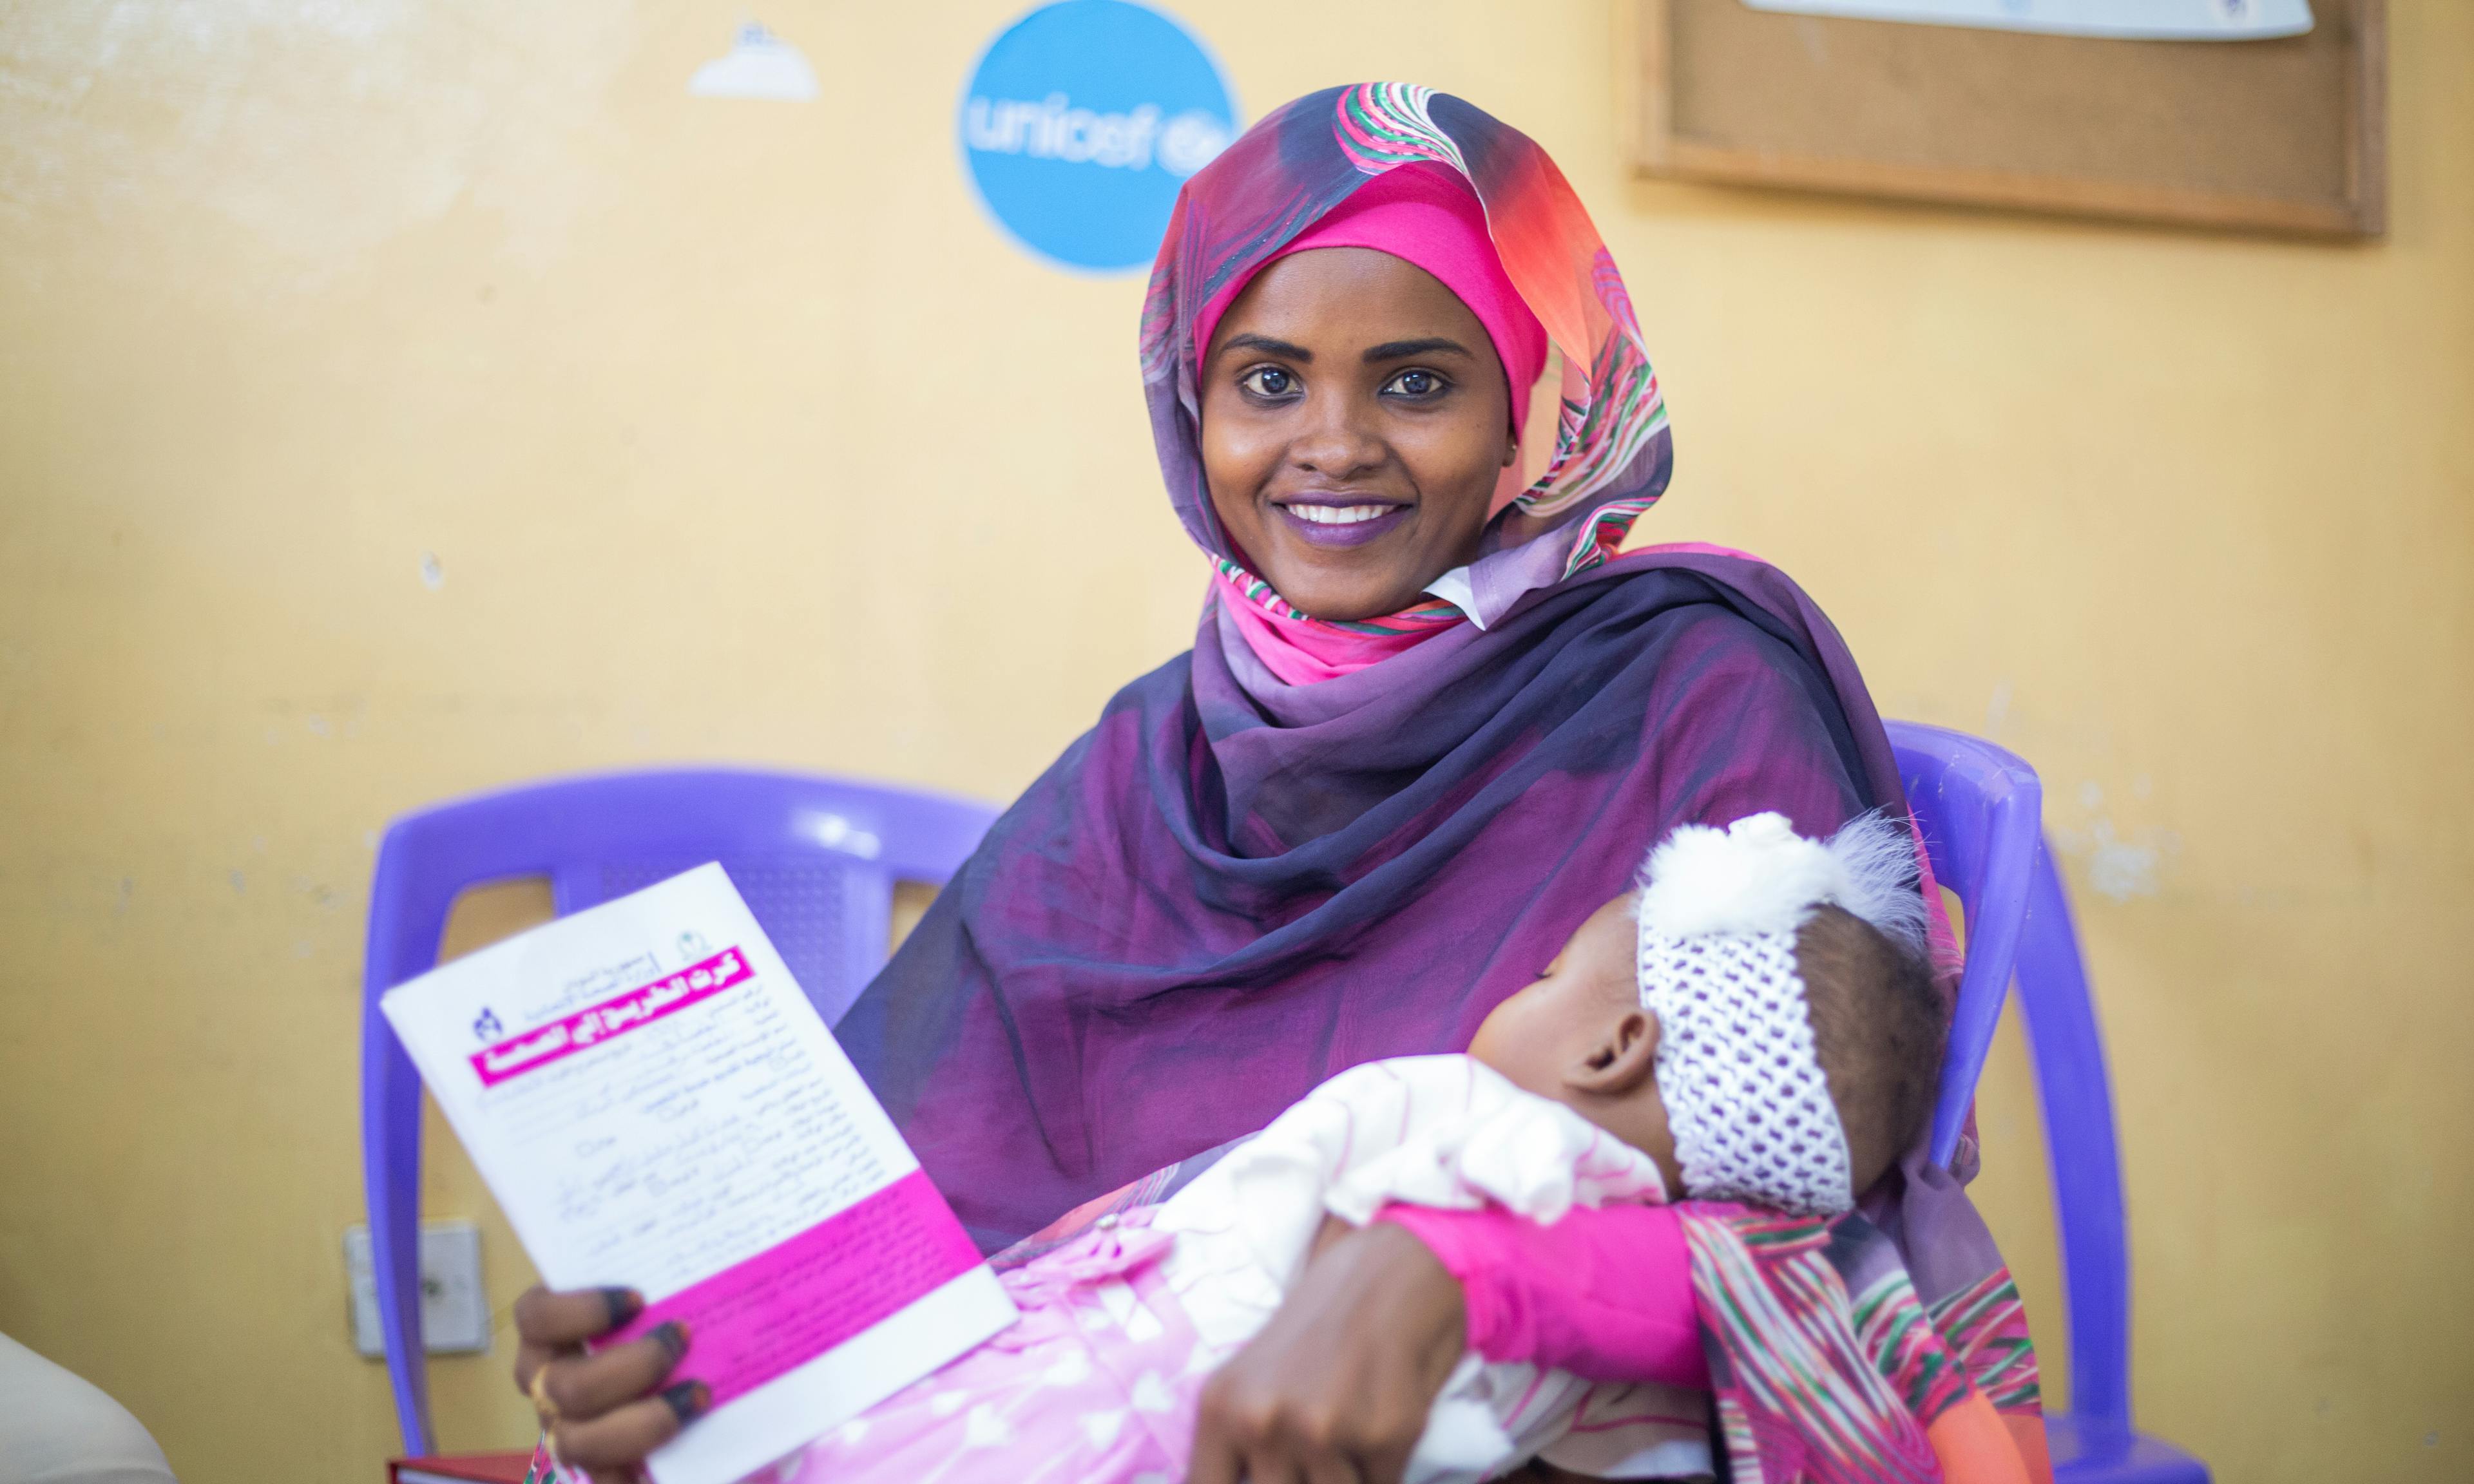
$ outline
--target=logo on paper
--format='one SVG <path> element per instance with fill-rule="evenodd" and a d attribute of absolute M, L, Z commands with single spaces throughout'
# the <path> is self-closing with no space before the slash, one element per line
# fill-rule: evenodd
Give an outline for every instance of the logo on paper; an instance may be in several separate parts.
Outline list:
<path fill-rule="evenodd" d="M 1059 0 L 1033 11 L 995 38 L 983 55 L 962 101 L 958 132 L 977 192 L 1002 225 L 1026 247 L 1066 267 L 1106 271 L 1139 267 L 1152 259 L 1181 182 L 1225 148 L 1236 132 L 1234 103 L 1216 65 L 1193 36 L 1167 14 L 1126 0 Z"/>
<path fill-rule="evenodd" d="M 493 1010 L 485 1006 L 471 1027 L 478 1041 L 489 1041 L 503 1034 L 504 1026 Z"/>

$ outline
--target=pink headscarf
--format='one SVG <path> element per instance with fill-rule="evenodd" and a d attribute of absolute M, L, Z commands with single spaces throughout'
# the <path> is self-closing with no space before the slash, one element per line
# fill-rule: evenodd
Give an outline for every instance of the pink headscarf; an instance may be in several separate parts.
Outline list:
<path fill-rule="evenodd" d="M 1232 279 L 1205 303 L 1196 320 L 1195 342 L 1207 355 L 1212 334 L 1225 312 L 1254 276 L 1274 262 L 1298 252 L 1329 248 L 1369 248 L 1395 255 L 1431 274 L 1468 306 L 1487 332 L 1507 375 L 1512 428 L 1516 436 L 1524 425 L 1531 393 L 1544 366 L 1548 341 L 1543 326 L 1511 283 L 1490 234 L 1484 208 L 1465 179 L 1445 165 L 1419 163 L 1396 167 L 1368 182 L 1249 272 Z M 1489 515 L 1498 514 L 1520 491 L 1517 480 L 1495 492 Z"/>

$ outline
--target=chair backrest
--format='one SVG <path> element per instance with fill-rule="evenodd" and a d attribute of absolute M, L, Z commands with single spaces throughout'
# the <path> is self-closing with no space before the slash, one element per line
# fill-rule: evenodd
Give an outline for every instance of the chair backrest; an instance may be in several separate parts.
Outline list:
<path fill-rule="evenodd" d="M 821 778 L 736 770 L 674 770 L 569 778 L 441 804 L 396 820 L 379 846 L 373 887 L 364 973 L 363 1124 L 366 1184 L 382 1333 L 405 1448 L 415 1456 L 431 1451 L 420 1309 L 417 1237 L 420 1152 L 420 1088 L 416 1072 L 376 1006 L 382 993 L 433 967 L 449 911 L 459 893 L 475 884 L 513 877 L 548 877 L 559 914 L 581 910 L 708 861 L 720 861 L 827 1023 L 837 1021 L 885 960 L 893 883 L 905 879 L 943 885 L 976 847 L 998 812 L 983 804 L 913 791 Z"/>
<path fill-rule="evenodd" d="M 1940 1079 L 1929 1148 L 1932 1161 L 1946 1168 L 1953 1159 L 2007 992 L 2025 917 L 2031 879 L 2041 850 L 2041 782 L 2028 765 L 2002 748 L 1955 730 L 1910 722 L 1891 722 L 1888 729 L 1911 809 L 1938 882 L 1957 895 L 1964 913 L 1966 957 Z"/>
<path fill-rule="evenodd" d="M 2040 845 L 2016 971 L 2045 1129 L 2063 1271 L 2070 1348 L 2071 1415 L 2090 1438 L 2125 1438 L 2132 1427 L 2129 1376 L 2129 1285 L 2125 1213 L 2106 1059 L 2064 886 L 2049 848 Z"/>
<path fill-rule="evenodd" d="M 1959 896 L 1965 914 L 1967 955 L 1935 1111 L 1930 1157 L 1946 1167 L 1956 1148 L 1990 1042 L 2015 972 L 2045 1128 L 2064 1272 L 2074 1423 L 2089 1438 L 2122 1439 L 2131 1433 L 2128 1357 L 2129 1305 L 2125 1216 L 2106 1061 L 2064 886 L 2041 828 L 2041 786 L 2031 768 L 2002 749 L 1953 730 L 1895 721 L 1888 728 L 1914 815 L 1938 877 Z"/>

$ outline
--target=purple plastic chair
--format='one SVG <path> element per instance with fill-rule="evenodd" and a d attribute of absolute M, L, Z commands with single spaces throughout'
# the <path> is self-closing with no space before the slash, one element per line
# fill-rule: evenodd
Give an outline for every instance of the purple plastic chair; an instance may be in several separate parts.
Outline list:
<path fill-rule="evenodd" d="M 383 992 L 433 967 L 450 904 L 468 886 L 513 877 L 547 876 L 559 915 L 594 905 L 709 861 L 719 860 L 827 1023 L 837 1019 L 886 960 L 893 882 L 911 879 L 942 886 L 977 845 L 998 813 L 984 804 L 885 786 L 753 771 L 649 771 L 554 781 L 437 805 L 395 821 L 378 849 L 369 920 L 362 1041 L 365 1180 L 381 1326 L 404 1447 L 414 1456 L 432 1451 L 416 1264 L 421 1114 L 419 1076 L 376 1006 Z"/>
<path fill-rule="evenodd" d="M 1937 877 L 1959 897 L 1964 909 L 1968 950 L 1934 1115 L 1930 1158 L 1946 1167 L 1953 1156 L 2014 971 L 2036 1073 L 2060 1233 L 2071 1347 L 2072 1412 L 2047 1414 L 2047 1430 L 2057 1484 L 2209 1484 L 2204 1464 L 2132 1428 L 2129 1400 L 2128 1279 L 2123 1209 L 2108 1076 L 2066 896 L 2041 828 L 2041 785 L 2032 768 L 2002 749 L 1963 733 L 1915 723 L 1887 724 L 1904 785 Z"/>

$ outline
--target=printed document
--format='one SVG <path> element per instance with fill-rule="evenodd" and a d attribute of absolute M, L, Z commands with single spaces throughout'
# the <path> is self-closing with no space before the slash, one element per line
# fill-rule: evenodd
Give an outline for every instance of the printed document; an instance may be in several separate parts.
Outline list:
<path fill-rule="evenodd" d="M 471 954 L 385 993 L 380 1006 L 550 1288 L 633 1286 L 647 1308 L 605 1344 L 632 1339 L 673 1318 L 688 1325 L 691 1345 L 673 1378 L 705 1380 L 716 1406 L 649 1459 L 655 1484 L 726 1484 L 795 1449 L 1006 1328 L 1016 1312 L 953 1214 L 810 1004 L 719 865 L 709 865 Z"/>

